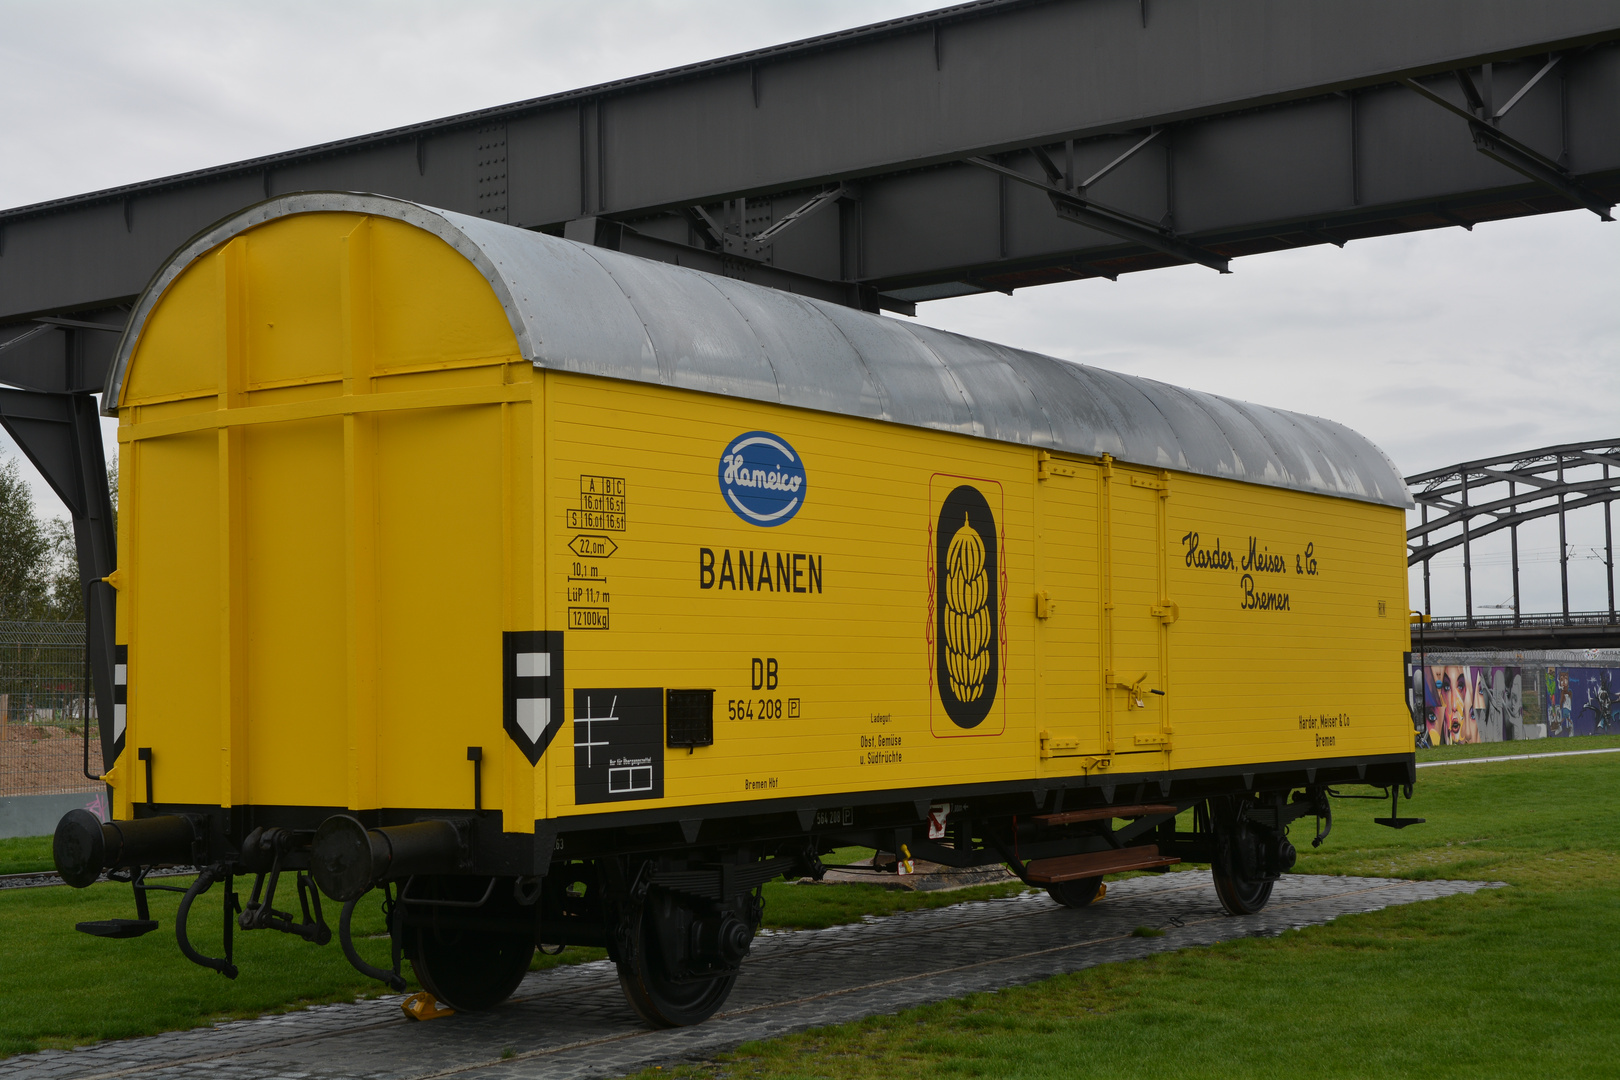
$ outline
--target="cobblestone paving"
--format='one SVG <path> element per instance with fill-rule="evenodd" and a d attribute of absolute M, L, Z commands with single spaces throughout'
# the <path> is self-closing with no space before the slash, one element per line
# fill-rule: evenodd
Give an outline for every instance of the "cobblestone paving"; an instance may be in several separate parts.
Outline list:
<path fill-rule="evenodd" d="M 49 1051 L 0 1061 L 0 1080 L 28 1078 L 177 1080 L 206 1073 L 216 1080 L 423 1080 L 442 1077 L 494 1080 L 617 1076 L 646 1066 L 707 1057 L 747 1041 L 1034 980 L 1099 964 L 1247 936 L 1270 936 L 1337 917 L 1492 887 L 1488 883 L 1309 876 L 1285 876 L 1262 913 L 1237 919 L 1222 914 L 1207 871 L 1188 871 L 1113 883 L 1104 902 L 1076 912 L 1060 907 L 1041 894 L 898 915 L 829 930 L 770 933 L 761 936 L 724 1011 L 700 1026 L 657 1033 L 642 1026 L 623 1000 L 612 964 L 600 962 L 529 975 L 511 1002 L 490 1014 L 463 1014 L 419 1024 L 402 1018 L 397 996 L 65 1051 Z M 1138 925 L 1163 928 L 1163 937 L 1131 937 Z"/>

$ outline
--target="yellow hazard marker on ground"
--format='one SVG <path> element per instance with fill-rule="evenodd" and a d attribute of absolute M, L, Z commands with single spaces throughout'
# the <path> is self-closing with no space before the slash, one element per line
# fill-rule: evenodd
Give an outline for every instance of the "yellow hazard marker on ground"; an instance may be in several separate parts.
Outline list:
<path fill-rule="evenodd" d="M 455 1010 L 441 1005 L 433 994 L 423 991 L 415 994 L 404 1000 L 400 1006 L 407 1017 L 413 1020 L 425 1021 L 455 1015 Z"/>

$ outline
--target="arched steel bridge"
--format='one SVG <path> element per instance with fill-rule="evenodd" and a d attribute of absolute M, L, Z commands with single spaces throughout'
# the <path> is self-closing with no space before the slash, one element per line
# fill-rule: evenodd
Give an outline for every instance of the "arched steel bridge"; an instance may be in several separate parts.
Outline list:
<path fill-rule="evenodd" d="M 1620 647 L 1620 622 L 1617 618 L 1612 504 L 1620 495 L 1620 442 L 1619 438 L 1547 447 L 1458 464 L 1405 478 L 1421 517 L 1407 532 L 1409 566 L 1423 566 L 1423 612 L 1432 613 L 1431 562 L 1438 556 L 1461 549 L 1465 615 L 1433 618 L 1421 631 L 1427 647 L 1572 648 Z M 1557 516 L 1561 611 L 1549 613 L 1526 613 L 1522 606 L 1519 530 L 1525 523 Z M 1602 507 L 1606 605 L 1581 598 L 1571 610 L 1569 516 L 1573 511 Z M 1475 610 L 1474 547 L 1480 540 L 1506 530 L 1508 534 L 1512 588 L 1511 615 L 1478 615 Z"/>

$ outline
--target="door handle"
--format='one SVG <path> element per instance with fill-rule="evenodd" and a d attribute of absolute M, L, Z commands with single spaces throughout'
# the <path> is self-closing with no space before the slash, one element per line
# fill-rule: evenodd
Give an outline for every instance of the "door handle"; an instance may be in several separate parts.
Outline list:
<path fill-rule="evenodd" d="M 1145 708 L 1145 701 L 1143 697 L 1144 689 L 1147 673 L 1143 672 L 1134 682 L 1128 683 L 1122 681 L 1116 682 L 1116 687 L 1125 690 L 1130 696 L 1132 705 L 1137 708 Z"/>

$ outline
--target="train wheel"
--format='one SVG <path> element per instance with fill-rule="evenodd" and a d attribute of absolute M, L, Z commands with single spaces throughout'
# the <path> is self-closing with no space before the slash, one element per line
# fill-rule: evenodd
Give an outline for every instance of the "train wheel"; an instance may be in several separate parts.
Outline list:
<path fill-rule="evenodd" d="M 1271 894 L 1275 880 L 1266 876 L 1264 840 L 1257 831 L 1237 817 L 1235 804 L 1226 808 L 1212 807 L 1215 824 L 1215 858 L 1211 866 L 1216 893 L 1223 907 L 1230 915 L 1239 916 L 1257 913 L 1264 908 Z"/>
<path fill-rule="evenodd" d="M 419 983 L 442 1003 L 459 1011 L 484 1011 L 494 1008 L 513 994 L 528 971 L 536 945 L 531 933 L 477 929 L 454 925 L 457 915 L 468 909 L 481 918 L 517 921 L 525 916 L 532 918 L 532 909 L 519 908 L 513 899 L 509 880 L 485 886 L 488 879 L 441 877 L 416 879 L 413 890 L 424 899 L 477 903 L 482 893 L 485 902 L 475 908 L 445 908 L 437 924 L 406 926 L 405 950 Z"/>
<path fill-rule="evenodd" d="M 1272 892 L 1273 882 L 1269 880 L 1247 878 L 1223 873 L 1217 863 L 1213 871 L 1215 888 L 1223 908 L 1231 915 L 1245 915 L 1257 913 L 1265 907 Z"/>
<path fill-rule="evenodd" d="M 441 933 L 429 928 L 419 930 L 410 961 L 418 981 L 441 1002 L 459 1011 L 484 1011 L 494 1008 L 513 994 L 529 969 L 535 945 L 530 935 L 464 930 Z"/>
<path fill-rule="evenodd" d="M 1082 908 L 1088 906 L 1098 898 L 1103 886 L 1103 878 L 1099 876 L 1058 883 L 1047 886 L 1048 895 L 1060 905 L 1071 908 Z"/>
<path fill-rule="evenodd" d="M 644 1021 L 655 1028 L 668 1028 L 697 1024 L 714 1014 L 728 997 L 737 979 L 736 972 L 704 978 L 675 978 L 668 969 L 662 933 L 675 932 L 686 923 L 662 917 L 658 898 L 654 897 L 641 907 L 628 954 L 617 958 L 617 968 L 622 988 L 631 1006 Z"/>

